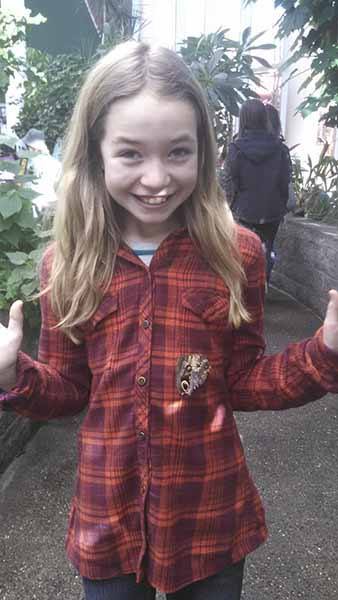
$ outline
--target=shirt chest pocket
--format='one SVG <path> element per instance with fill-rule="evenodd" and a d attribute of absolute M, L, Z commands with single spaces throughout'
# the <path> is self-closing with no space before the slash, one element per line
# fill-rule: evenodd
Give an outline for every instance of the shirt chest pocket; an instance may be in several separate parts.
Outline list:
<path fill-rule="evenodd" d="M 203 289 L 197 289 L 193 288 L 183 292 L 181 299 L 182 315 L 181 323 L 179 329 L 180 333 L 179 336 L 180 350 L 182 354 L 198 353 L 205 355 L 208 359 L 224 358 L 224 350 L 227 342 L 231 340 L 231 329 L 228 324 L 229 304 L 229 296 L 226 289 L 223 294 Z"/>
<path fill-rule="evenodd" d="M 88 362 L 90 368 L 93 374 L 100 373 L 109 367 L 111 363 L 118 355 L 120 322 L 117 296 L 106 295 L 103 299 L 97 310 L 86 326 L 86 335 Z"/>

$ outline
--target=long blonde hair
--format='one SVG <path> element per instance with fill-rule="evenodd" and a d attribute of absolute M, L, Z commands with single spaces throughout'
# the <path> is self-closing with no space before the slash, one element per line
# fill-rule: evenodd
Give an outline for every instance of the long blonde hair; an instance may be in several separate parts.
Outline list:
<path fill-rule="evenodd" d="M 147 43 L 127 42 L 118 46 L 99 60 L 89 73 L 83 85 L 73 112 L 65 142 L 62 175 L 58 188 L 58 200 L 55 218 L 55 241 L 49 282 L 43 293 L 50 292 L 52 308 L 58 320 L 57 326 L 75 342 L 80 342 L 79 327 L 93 315 L 112 280 L 117 253 L 121 238 L 116 206 L 106 189 L 101 164 L 100 143 L 104 135 L 105 119 L 111 105 L 115 100 L 137 94 L 147 85 L 160 96 L 189 100 L 196 111 L 198 127 L 199 167 L 197 185 L 192 195 L 183 205 L 186 224 L 191 237 L 204 255 L 213 270 L 221 276 L 230 291 L 229 322 L 236 327 L 250 318 L 243 304 L 241 291 L 244 275 L 236 242 L 236 228 L 230 211 L 216 179 L 216 147 L 212 125 L 203 91 L 181 58 L 174 52 L 165 48 L 152 48 Z"/>

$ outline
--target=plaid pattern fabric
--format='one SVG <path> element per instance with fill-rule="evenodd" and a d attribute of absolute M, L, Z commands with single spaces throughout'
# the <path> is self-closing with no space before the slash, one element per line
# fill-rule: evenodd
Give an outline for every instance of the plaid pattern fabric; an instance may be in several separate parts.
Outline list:
<path fill-rule="evenodd" d="M 121 246 L 113 281 L 97 312 L 84 328 L 84 342 L 78 347 L 57 330 L 51 329 L 55 321 L 46 297 L 41 299 L 43 319 L 38 363 L 21 353 L 18 361 L 19 379 L 16 388 L 2 397 L 2 404 L 38 420 L 75 414 L 89 404 L 79 435 L 79 463 L 76 489 L 71 510 L 67 543 L 68 556 L 81 574 L 87 578 L 100 579 L 135 572 L 140 581 L 144 576 L 155 588 L 170 592 L 218 572 L 227 564 L 237 562 L 263 542 L 267 534 L 261 501 L 249 474 L 233 414 L 234 410 L 284 409 L 307 403 L 331 391 L 338 391 L 338 356 L 324 347 L 320 330 L 312 339 L 291 345 L 283 352 L 273 356 L 264 356 L 263 324 L 264 261 L 258 237 L 239 227 L 239 242 L 247 278 L 245 300 L 252 317 L 251 323 L 235 330 L 227 324 L 229 293 L 220 278 L 212 272 L 183 229 L 166 238 L 155 254 L 149 269 L 128 247 Z M 206 357 L 211 367 L 206 379 L 191 395 L 181 395 L 176 376 L 176 368 L 181 358 L 192 353 Z M 44 278 L 48 270 L 48 254 L 43 264 Z"/>

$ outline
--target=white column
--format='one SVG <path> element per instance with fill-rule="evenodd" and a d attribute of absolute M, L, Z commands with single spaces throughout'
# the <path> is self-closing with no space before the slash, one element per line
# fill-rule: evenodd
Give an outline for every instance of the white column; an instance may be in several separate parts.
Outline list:
<path fill-rule="evenodd" d="M 233 0 L 230 11 L 228 3 L 218 0 L 134 0 L 134 11 L 142 9 L 142 18 L 146 24 L 140 34 L 140 38 L 147 41 L 174 49 L 178 49 L 181 42 L 188 36 L 199 36 L 204 33 L 214 32 L 220 28 L 230 29 L 228 36 L 237 40 L 240 28 L 240 0 Z"/>
<path fill-rule="evenodd" d="M 294 151 L 294 154 L 300 157 L 302 161 L 306 162 L 309 154 L 313 160 L 317 160 L 321 149 L 321 144 L 318 143 L 318 135 L 319 113 L 315 111 L 305 118 L 296 110 L 299 105 L 311 91 L 311 85 L 300 92 L 298 90 L 302 83 L 309 73 L 310 63 L 310 59 L 304 58 L 290 67 L 290 71 L 297 66 L 299 73 L 296 77 L 292 77 L 283 89 L 282 96 L 283 102 L 282 106 L 283 110 L 284 130 L 286 141 L 289 147 L 298 146 Z"/>
<path fill-rule="evenodd" d="M 142 19 L 144 23 L 139 38 L 145 41 L 157 45 L 165 46 L 171 48 L 175 48 L 175 29 L 176 25 L 175 20 L 175 12 L 176 4 L 175 0 L 161 0 L 154 2 L 151 0 L 143 0 L 143 2 L 137 5 L 142 8 Z"/>
<path fill-rule="evenodd" d="M 140 21 L 136 31 L 135 39 L 140 40 L 142 36 L 141 30 L 143 19 L 143 4 L 142 0 L 133 0 L 132 3 L 132 12 L 133 16 L 135 16 L 140 17 Z"/>

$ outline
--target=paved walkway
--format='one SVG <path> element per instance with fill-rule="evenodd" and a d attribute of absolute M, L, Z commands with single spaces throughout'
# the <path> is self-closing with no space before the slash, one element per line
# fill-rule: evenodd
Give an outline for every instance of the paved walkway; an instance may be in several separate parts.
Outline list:
<path fill-rule="evenodd" d="M 238 414 L 238 420 L 252 473 L 265 502 L 270 535 L 268 542 L 249 557 L 247 563 L 243 600 L 338 600 L 338 547 L 337 534 L 338 512 L 338 477 L 337 396 L 328 396 L 323 400 L 304 408 L 277 413 Z M 41 428 L 22 456 L 16 459 L 0 480 L 0 600 L 79 600 L 82 596 L 80 579 L 66 560 L 64 552 L 64 541 L 69 503 L 72 492 L 76 459 L 76 435 L 78 419 L 50 422 Z M 267 301 L 266 324 L 269 351 L 274 352 L 284 347 L 286 343 L 311 335 L 320 321 L 308 310 L 288 297 L 272 290 Z"/>

